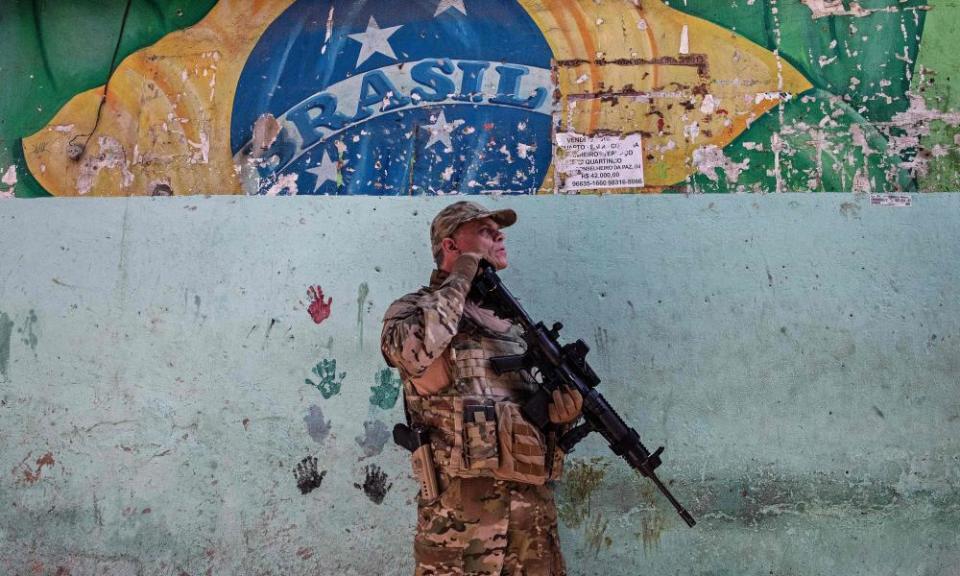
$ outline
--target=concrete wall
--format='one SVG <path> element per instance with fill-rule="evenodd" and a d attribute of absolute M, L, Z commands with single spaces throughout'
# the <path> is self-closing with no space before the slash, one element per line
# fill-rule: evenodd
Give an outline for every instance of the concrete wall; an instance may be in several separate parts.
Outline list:
<path fill-rule="evenodd" d="M 387 441 L 386 430 L 402 417 L 393 380 L 377 350 L 379 320 L 390 300 L 426 281 L 430 266 L 426 227 L 445 199 L 286 198 L 13 200 L 0 206 L 0 570 L 10 575 L 410 574 L 415 488 L 404 453 Z M 513 263 L 504 278 L 537 318 L 564 321 L 566 338 L 585 338 L 604 393 L 651 446 L 666 445 L 661 474 L 701 523 L 688 530 L 646 481 L 635 477 L 594 438 L 577 449 L 560 489 L 563 544 L 572 574 L 862 575 L 895 574 L 956 575 L 960 570 L 960 401 L 959 200 L 953 195 L 919 195 L 909 208 L 874 206 L 863 196 L 839 195 L 487 198 L 488 205 L 517 209 L 521 220 L 507 232 Z"/>

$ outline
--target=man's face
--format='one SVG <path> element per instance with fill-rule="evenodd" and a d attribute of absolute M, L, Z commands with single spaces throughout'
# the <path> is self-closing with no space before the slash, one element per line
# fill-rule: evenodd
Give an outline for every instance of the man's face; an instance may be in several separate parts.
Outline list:
<path fill-rule="evenodd" d="M 498 224 L 490 218 L 484 218 L 465 223 L 458 228 L 452 237 L 459 252 L 476 252 L 493 265 L 498 271 L 508 267 L 507 255 L 504 243 L 505 237 Z"/>

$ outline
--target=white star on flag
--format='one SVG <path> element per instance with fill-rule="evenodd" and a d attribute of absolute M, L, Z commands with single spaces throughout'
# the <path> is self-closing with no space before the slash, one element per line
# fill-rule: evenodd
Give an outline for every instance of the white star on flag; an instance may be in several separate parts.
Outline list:
<path fill-rule="evenodd" d="M 323 150 L 320 165 L 306 170 L 308 172 L 315 175 L 317 178 L 313 192 L 316 193 L 319 188 L 326 182 L 331 181 L 336 184 L 337 180 L 337 162 L 332 159 L 326 151 Z"/>
<path fill-rule="evenodd" d="M 458 123 L 448 123 L 445 117 L 444 111 L 441 110 L 440 114 L 435 123 L 424 127 L 430 133 L 430 137 L 424 149 L 428 149 L 437 143 L 444 143 L 444 149 L 452 149 L 451 133 L 456 129 Z"/>
<path fill-rule="evenodd" d="M 464 0 L 440 0 L 435 13 L 434 18 L 450 8 L 454 8 L 467 15 L 466 9 L 464 5 Z"/>
<path fill-rule="evenodd" d="M 357 68 L 376 53 L 380 53 L 397 60 L 397 58 L 388 40 L 401 26 L 390 27 L 381 29 L 373 16 L 371 16 L 366 29 L 363 33 L 348 34 L 351 39 L 361 43 L 361 47 L 356 66 Z"/>

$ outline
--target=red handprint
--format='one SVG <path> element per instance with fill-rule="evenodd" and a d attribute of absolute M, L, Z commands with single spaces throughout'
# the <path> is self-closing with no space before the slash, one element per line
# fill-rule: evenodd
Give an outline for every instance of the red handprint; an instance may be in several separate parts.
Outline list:
<path fill-rule="evenodd" d="M 308 312 L 315 323 L 319 324 L 330 316 L 331 310 L 332 297 L 329 297 L 325 303 L 322 289 L 319 285 L 308 287 L 307 294 L 312 299 L 308 308 Z"/>

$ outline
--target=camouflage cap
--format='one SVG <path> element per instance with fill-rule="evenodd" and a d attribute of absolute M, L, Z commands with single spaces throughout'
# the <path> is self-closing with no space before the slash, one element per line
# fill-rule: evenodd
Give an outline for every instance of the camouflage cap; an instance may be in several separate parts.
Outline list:
<path fill-rule="evenodd" d="M 471 201 L 459 201 L 447 206 L 436 215 L 431 224 L 431 245 L 435 259 L 440 251 L 442 240 L 453 235 L 459 226 L 470 221 L 489 217 L 502 228 L 507 227 L 515 223 L 517 219 L 516 213 L 513 209 L 488 210 L 479 204 Z"/>

